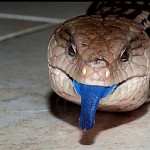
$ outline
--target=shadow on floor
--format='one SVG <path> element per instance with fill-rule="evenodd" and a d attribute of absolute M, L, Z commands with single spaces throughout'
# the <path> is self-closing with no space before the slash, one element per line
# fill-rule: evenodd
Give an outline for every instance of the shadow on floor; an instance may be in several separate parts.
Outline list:
<path fill-rule="evenodd" d="M 131 122 L 143 116 L 147 112 L 148 104 L 145 104 L 138 109 L 130 112 L 118 113 L 111 113 L 99 111 L 97 111 L 96 116 L 96 120 L 95 125 L 91 130 L 87 131 L 82 131 L 81 129 L 82 135 L 80 140 L 79 138 L 79 143 L 83 145 L 90 145 L 94 144 L 96 137 L 101 131 L 113 128 L 129 122 Z M 54 92 L 50 94 L 49 93 L 49 97 L 47 100 L 49 111 L 56 117 L 78 128 L 79 130 L 79 123 L 80 107 L 79 105 L 72 103 L 61 98 L 56 94 Z"/>

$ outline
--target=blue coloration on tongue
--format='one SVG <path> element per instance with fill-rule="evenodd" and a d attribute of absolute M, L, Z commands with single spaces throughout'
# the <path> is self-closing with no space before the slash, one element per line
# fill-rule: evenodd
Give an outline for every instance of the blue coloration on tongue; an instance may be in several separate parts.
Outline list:
<path fill-rule="evenodd" d="M 118 85 L 109 86 L 111 87 L 101 86 L 96 86 L 88 85 L 79 83 L 75 80 L 73 81 L 75 92 L 81 96 L 81 112 L 79 120 L 80 122 L 80 126 L 83 130 L 87 130 L 91 129 L 94 125 L 95 121 L 95 116 L 98 105 L 100 100 L 103 98 L 107 97 L 117 86 Z"/>

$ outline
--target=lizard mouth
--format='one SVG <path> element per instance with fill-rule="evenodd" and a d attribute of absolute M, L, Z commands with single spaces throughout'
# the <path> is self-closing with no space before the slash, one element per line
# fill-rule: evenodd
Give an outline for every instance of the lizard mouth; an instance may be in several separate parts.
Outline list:
<path fill-rule="evenodd" d="M 101 99 L 104 99 L 115 91 L 118 87 L 132 79 L 140 77 L 141 76 L 133 76 L 117 84 L 115 84 L 111 86 L 96 86 L 83 84 L 76 82 L 78 81 L 73 80 L 73 85 L 75 90 L 77 94 L 81 96 L 81 111 L 79 120 L 81 129 L 85 130 L 89 130 L 94 126 L 95 120 L 95 116 L 97 109 L 98 106 Z"/>
<path fill-rule="evenodd" d="M 134 76 L 127 79 L 117 84 L 115 84 L 111 86 L 104 86 L 90 85 L 79 83 L 71 77 L 71 76 L 61 69 L 56 67 L 50 66 L 51 67 L 55 69 L 57 69 L 68 78 L 71 82 L 74 90 L 76 94 L 80 95 L 81 99 L 81 111 L 79 119 L 79 121 L 81 129 L 86 130 L 90 130 L 94 125 L 95 121 L 95 117 L 98 105 L 99 105 L 99 103 L 102 99 L 105 100 L 105 98 L 111 94 L 113 94 L 118 87 L 124 84 L 130 80 L 131 80 L 134 78 L 143 77 L 147 75 L 139 76 Z"/>

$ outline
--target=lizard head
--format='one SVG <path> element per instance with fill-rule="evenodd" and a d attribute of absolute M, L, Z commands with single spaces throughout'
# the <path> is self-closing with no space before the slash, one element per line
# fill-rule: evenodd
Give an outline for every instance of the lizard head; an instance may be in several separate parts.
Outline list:
<path fill-rule="evenodd" d="M 91 16 L 80 16 L 68 20 L 56 29 L 50 41 L 48 50 L 49 72 L 51 84 L 55 92 L 66 99 L 70 100 L 77 103 L 81 103 L 80 126 L 84 129 L 90 129 L 93 125 L 96 111 L 98 106 L 101 110 L 111 111 L 127 111 L 135 109 L 143 104 L 145 100 L 145 96 L 148 89 L 149 71 L 150 62 L 149 61 L 149 57 L 150 45 L 149 38 L 139 25 L 130 20 L 119 17 L 110 17 L 102 18 L 97 15 Z M 102 99 L 101 103 L 98 102 Z"/>

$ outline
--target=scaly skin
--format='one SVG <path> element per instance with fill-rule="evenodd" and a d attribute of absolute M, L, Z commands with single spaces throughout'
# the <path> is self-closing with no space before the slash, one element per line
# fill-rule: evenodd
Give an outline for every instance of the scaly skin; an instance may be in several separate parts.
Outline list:
<path fill-rule="evenodd" d="M 120 17 L 110 16 L 103 18 L 97 15 L 92 15 L 90 16 L 81 16 L 70 19 L 65 22 L 60 26 L 56 29 L 49 43 L 48 50 L 48 56 L 49 76 L 51 85 L 54 91 L 60 96 L 72 102 L 80 104 L 81 100 L 79 95 L 75 91 L 73 86 L 72 79 L 84 84 L 92 85 L 109 86 L 119 83 L 119 86 L 106 98 L 101 101 L 98 107 L 98 109 L 106 111 L 118 111 L 116 112 L 125 111 L 130 111 L 135 109 L 139 107 L 147 101 L 148 93 L 149 89 L 150 67 L 150 40 L 148 36 L 145 32 L 140 25 L 128 19 Z M 126 61 L 122 61 L 121 56 L 126 49 L 129 57 Z M 76 52 L 75 56 L 70 56 L 69 51 L 70 45 L 73 45 L 73 48 Z"/>

